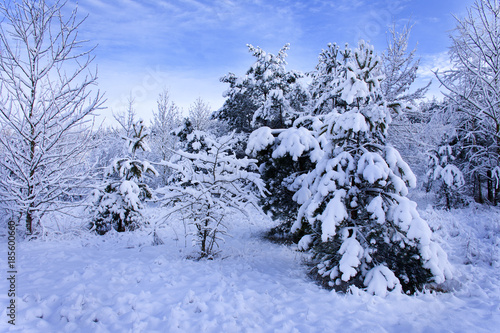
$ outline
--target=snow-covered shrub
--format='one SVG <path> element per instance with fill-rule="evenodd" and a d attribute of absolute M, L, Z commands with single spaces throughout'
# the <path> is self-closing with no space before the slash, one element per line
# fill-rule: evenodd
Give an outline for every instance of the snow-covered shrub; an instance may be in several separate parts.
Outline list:
<path fill-rule="evenodd" d="M 152 192 L 148 185 L 142 182 L 146 174 L 150 174 L 156 176 L 158 174 L 154 167 L 147 161 L 140 160 L 136 159 L 136 153 L 138 149 L 149 152 L 149 148 L 145 140 L 146 136 L 142 120 L 133 125 L 133 129 L 134 133 L 132 138 L 128 138 L 124 137 L 129 155 L 125 157 L 115 159 L 109 167 L 106 175 L 105 184 L 101 187 L 93 191 L 92 195 L 93 203 L 92 214 L 93 212 L 92 227 L 99 234 L 104 234 L 113 228 L 119 232 L 137 229 L 143 222 L 143 218 L 142 213 L 144 200 L 152 198 Z"/>
<path fill-rule="evenodd" d="M 456 208 L 465 204 L 464 196 L 461 191 L 465 183 L 463 175 L 461 171 L 456 165 L 452 164 L 455 159 L 449 140 L 445 137 L 437 149 L 431 150 L 428 154 L 429 158 L 428 165 L 428 170 L 426 176 L 426 190 L 429 191 L 433 188 L 435 188 L 438 196 L 440 206 L 444 206 L 447 209 Z"/>
<path fill-rule="evenodd" d="M 173 174 L 171 178 L 170 184 L 158 190 L 162 203 L 167 209 L 165 215 L 166 219 L 173 213 L 180 213 L 194 228 L 194 235 L 200 251 L 200 258 L 213 257 L 215 250 L 226 231 L 225 218 L 230 211 L 246 212 L 246 205 L 256 203 L 254 192 L 257 188 L 259 194 L 264 195 L 264 185 L 258 173 L 254 172 L 256 168 L 254 160 L 246 158 L 237 158 L 233 151 L 233 145 L 239 141 L 233 134 L 217 138 L 208 133 L 200 131 L 183 131 L 185 138 L 184 144 L 185 150 L 177 150 L 170 161 L 163 161 L 162 164 L 172 169 Z"/>
<path fill-rule="evenodd" d="M 431 229 L 419 215 L 415 203 L 407 198 L 408 188 L 416 186 L 416 178 L 397 150 L 386 143 L 387 128 L 391 121 L 390 110 L 402 106 L 397 103 L 387 103 L 380 91 L 380 63 L 371 46 L 361 41 L 346 64 L 346 74 L 338 85 L 339 98 L 343 101 L 321 120 L 323 124 L 318 133 L 314 133 L 309 137 L 324 140 L 321 145 L 324 152 L 313 170 L 301 177 L 297 177 L 292 187 L 298 189 L 292 198 L 300 205 L 297 218 L 292 228 L 292 232 L 308 226 L 312 231 L 307 240 L 313 247 L 315 267 L 313 271 L 325 285 L 346 292 L 352 285 L 382 296 L 392 290 L 403 290 L 410 293 L 420 290 L 429 282 L 441 283 L 451 276 L 451 270 L 445 253 L 432 239 Z"/>

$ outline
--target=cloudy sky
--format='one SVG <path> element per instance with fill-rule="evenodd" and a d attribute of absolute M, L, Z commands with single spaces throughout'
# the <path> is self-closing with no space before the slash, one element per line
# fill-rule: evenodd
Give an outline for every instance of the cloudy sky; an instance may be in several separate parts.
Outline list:
<path fill-rule="evenodd" d="M 288 68 L 305 72 L 314 69 L 319 51 L 331 42 L 355 45 L 360 38 L 371 41 L 378 52 L 383 52 L 386 45 L 386 33 L 393 22 L 400 26 L 411 20 L 414 24 L 410 43 L 411 47 L 418 45 L 418 55 L 421 59 L 421 80 L 429 79 L 432 74 L 431 69 L 444 68 L 447 63 L 447 49 L 450 44 L 449 35 L 456 24 L 453 15 L 462 17 L 473 0 L 289 0 L 79 0 L 78 8 L 80 15 L 89 15 L 80 30 L 80 35 L 98 45 L 95 54 L 99 72 L 99 87 L 106 93 L 108 109 L 102 112 L 109 119 L 113 112 L 125 111 L 129 97 L 134 98 L 136 109 L 145 119 L 149 119 L 159 93 L 165 88 L 169 90 L 171 99 L 185 110 L 199 97 L 210 104 L 214 110 L 222 106 L 224 99 L 221 94 L 228 87 L 218 79 L 229 71 L 242 76 L 253 62 L 253 58 L 247 49 L 246 44 L 258 46 L 271 53 L 275 53 L 286 43 L 292 44 L 288 54 Z M 76 1 L 69 1 L 67 8 L 75 6 Z M 439 88 L 435 85 L 433 89 L 437 92 Z"/>

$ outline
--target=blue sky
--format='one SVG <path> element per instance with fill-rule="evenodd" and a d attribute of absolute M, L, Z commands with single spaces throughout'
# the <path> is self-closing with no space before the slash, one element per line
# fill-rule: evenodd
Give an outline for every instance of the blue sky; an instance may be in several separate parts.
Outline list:
<path fill-rule="evenodd" d="M 165 88 L 169 90 L 171 99 L 185 110 L 199 97 L 210 104 L 214 110 L 223 105 L 222 93 L 228 87 L 218 79 L 229 71 L 242 76 L 254 61 L 246 46 L 248 43 L 275 54 L 286 42 L 292 44 L 288 54 L 288 69 L 304 71 L 312 70 L 316 64 L 319 52 L 330 42 L 356 44 L 358 39 L 362 38 L 374 44 L 377 52 L 382 52 L 386 46 L 386 32 L 393 22 L 400 26 L 410 19 L 414 22 L 410 46 L 418 46 L 417 54 L 421 59 L 421 80 L 428 80 L 432 74 L 430 70 L 447 66 L 447 49 L 450 44 L 449 34 L 456 24 L 452 14 L 462 17 L 473 0 L 422 0 L 418 1 L 400 0 L 396 1 L 382 0 L 298 0 L 293 1 L 271 0 L 80 0 L 78 6 L 80 15 L 89 15 L 80 30 L 80 36 L 99 46 L 95 51 L 99 74 L 99 88 L 106 93 L 108 109 L 101 113 L 111 119 L 111 113 L 125 110 L 129 96 L 134 97 L 136 110 L 147 120 L 155 108 L 158 94 Z M 68 8 L 74 6 L 74 2 L 68 2 Z M 439 88 L 435 85 L 432 91 L 437 92 Z"/>

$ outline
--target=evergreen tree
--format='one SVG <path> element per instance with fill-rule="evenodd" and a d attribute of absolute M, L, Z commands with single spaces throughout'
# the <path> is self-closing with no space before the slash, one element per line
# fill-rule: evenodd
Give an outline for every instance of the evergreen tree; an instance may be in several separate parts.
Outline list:
<path fill-rule="evenodd" d="M 239 133 L 250 133 L 253 129 L 252 123 L 253 115 L 258 108 L 258 106 L 251 96 L 251 90 L 246 89 L 242 89 L 242 83 L 238 77 L 232 73 L 230 73 L 220 79 L 221 82 L 229 84 L 229 89 L 222 94 L 226 99 L 221 109 L 220 109 L 212 114 L 212 118 L 228 124 L 229 128 Z"/>
<path fill-rule="evenodd" d="M 279 221 L 279 225 L 269 231 L 268 237 L 290 240 L 297 242 L 304 231 L 290 234 L 291 225 L 296 218 L 299 205 L 292 199 L 294 192 L 292 185 L 296 177 L 302 176 L 314 168 L 322 152 L 318 138 L 313 136 L 320 131 L 313 131 L 314 124 L 319 122 L 327 111 L 339 104 L 346 104 L 340 98 L 339 86 L 341 79 L 346 77 L 347 73 L 346 65 L 352 51 L 346 45 L 345 50 L 340 51 L 336 44 L 328 44 L 328 49 L 321 52 L 319 58 L 319 62 L 314 72 L 307 74 L 313 79 L 306 94 L 301 90 L 298 94 L 302 111 L 297 112 L 295 121 L 289 129 L 272 129 L 266 126 L 255 130 L 250 136 L 247 150 L 247 154 L 251 154 L 256 157 L 259 162 L 261 174 L 267 188 L 272 195 L 261 198 L 261 205 L 265 212 L 270 213 L 273 219 Z M 310 114 L 318 116 L 308 116 Z"/>
<path fill-rule="evenodd" d="M 430 191 L 432 187 L 437 187 L 437 193 L 439 201 L 445 201 L 438 203 L 448 209 L 450 209 L 464 204 L 464 199 L 461 190 L 465 183 L 463 175 L 459 168 L 455 165 L 453 163 L 456 159 L 454 155 L 452 145 L 457 143 L 456 137 L 448 138 L 448 135 L 445 135 L 440 145 L 435 149 L 429 151 L 428 171 L 426 175 L 426 190 Z"/>
<path fill-rule="evenodd" d="M 286 70 L 286 59 L 289 46 L 287 43 L 276 55 L 266 52 L 258 47 L 247 45 L 250 51 L 256 60 L 244 77 L 238 77 L 231 73 L 220 80 L 230 84 L 230 88 L 224 94 L 227 98 L 225 105 L 213 116 L 217 119 L 226 121 L 231 129 L 248 133 L 253 129 L 263 126 L 274 128 L 283 128 L 291 126 L 294 119 L 303 112 L 308 100 L 308 94 L 298 80 L 303 76 L 298 72 Z"/>
<path fill-rule="evenodd" d="M 339 85 L 345 78 L 347 74 L 347 70 L 346 65 L 349 58 L 351 57 L 352 51 L 346 43 L 344 50 L 340 50 L 339 45 L 329 43 L 326 50 L 322 50 L 319 56 L 319 61 L 314 72 L 307 73 L 312 79 L 309 89 L 311 98 L 310 103 L 310 109 L 313 114 L 323 114 L 328 113 L 334 108 L 344 103 L 339 94 Z"/>
<path fill-rule="evenodd" d="M 420 290 L 429 282 L 443 283 L 451 274 L 446 254 L 432 239 L 432 233 L 428 225 L 418 214 L 415 203 L 407 198 L 408 188 L 416 185 L 415 177 L 398 152 L 386 142 L 387 128 L 391 121 L 391 109 L 401 105 L 385 101 L 380 89 L 381 76 L 379 58 L 375 56 L 373 47 L 361 41 L 346 64 L 346 77 L 339 82 L 337 90 L 346 107 L 337 107 L 324 117 L 320 132 L 311 137 L 321 138 L 324 153 L 314 169 L 302 177 L 297 178 L 293 185 L 297 190 L 293 198 L 300 206 L 297 219 L 291 231 L 311 229 L 311 234 L 304 236 L 298 246 L 302 248 L 312 247 L 315 265 L 313 272 L 326 286 L 347 292 L 351 286 L 366 288 L 368 292 L 384 295 L 391 290 L 403 290 L 410 293 Z"/>
<path fill-rule="evenodd" d="M 290 234 L 291 227 L 296 218 L 299 206 L 293 199 L 294 191 L 292 185 L 296 178 L 313 169 L 323 153 L 317 139 L 312 136 L 314 132 L 309 130 L 302 121 L 303 120 L 307 123 L 306 119 L 299 118 L 291 128 L 284 130 L 273 130 L 268 127 L 262 127 L 252 132 L 249 138 L 246 153 L 258 159 L 261 176 L 268 190 L 272 195 L 262 197 L 260 201 L 261 206 L 265 212 L 270 214 L 273 219 L 279 221 L 279 225 L 269 231 L 268 236 L 273 239 L 298 241 L 303 234 Z"/>
<path fill-rule="evenodd" d="M 298 80 L 303 75 L 294 71 L 288 72 L 285 67 L 287 54 L 286 51 L 290 48 L 288 43 L 276 55 L 268 53 L 258 47 L 248 45 L 250 51 L 257 60 L 247 73 L 247 78 L 252 85 L 254 98 L 258 101 L 259 108 L 254 112 L 252 121 L 255 127 L 264 126 L 268 126 L 272 128 L 283 128 L 291 126 L 293 120 L 300 114 L 298 110 L 292 108 L 289 94 L 293 89 L 297 93 L 296 89 L 301 89 Z"/>
<path fill-rule="evenodd" d="M 158 174 L 154 167 L 147 161 L 136 159 L 137 150 L 149 151 L 149 147 L 145 139 L 147 136 L 142 120 L 132 125 L 133 133 L 133 137 L 122 137 L 125 141 L 128 152 L 128 156 L 115 159 L 109 168 L 105 179 L 106 184 L 98 189 L 94 190 L 92 197 L 94 205 L 92 210 L 93 216 L 91 227 L 99 234 L 104 234 L 110 230 L 114 229 L 119 232 L 137 229 L 143 222 L 143 202 L 147 199 L 152 199 L 152 192 L 148 185 L 143 182 L 144 177 L 148 174 L 157 176 Z"/>

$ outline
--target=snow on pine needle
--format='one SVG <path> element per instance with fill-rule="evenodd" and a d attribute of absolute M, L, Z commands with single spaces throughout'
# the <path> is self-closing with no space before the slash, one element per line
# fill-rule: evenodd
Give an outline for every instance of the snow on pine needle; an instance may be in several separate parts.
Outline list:
<path fill-rule="evenodd" d="M 143 218 L 144 200 L 152 198 L 153 192 L 143 180 L 147 175 L 158 176 L 158 173 L 151 163 L 145 160 L 138 159 L 136 155 L 139 149 L 147 152 L 149 148 L 146 141 L 147 134 L 141 120 L 133 125 L 133 135 L 131 138 L 125 137 L 125 144 L 128 149 L 128 155 L 120 158 L 116 158 L 109 167 L 106 176 L 104 184 L 93 191 L 92 195 L 93 205 L 91 211 L 93 215 L 91 223 L 92 227 L 101 235 L 113 229 L 119 232 L 136 229 L 145 223 Z"/>

